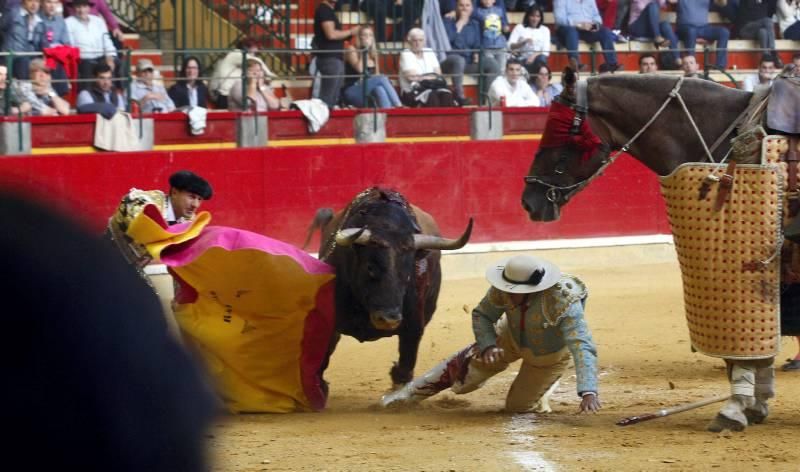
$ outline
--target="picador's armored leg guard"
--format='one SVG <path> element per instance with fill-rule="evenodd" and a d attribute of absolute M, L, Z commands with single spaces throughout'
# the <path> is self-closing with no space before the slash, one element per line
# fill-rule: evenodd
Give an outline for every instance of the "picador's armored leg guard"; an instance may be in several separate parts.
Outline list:
<path fill-rule="evenodd" d="M 417 403 L 446 389 L 451 387 L 455 393 L 468 393 L 480 387 L 489 378 L 504 369 L 508 364 L 503 364 L 494 369 L 487 369 L 479 362 L 473 361 L 473 355 L 477 350 L 477 346 L 473 344 L 440 363 L 423 375 L 411 381 L 401 388 L 382 396 L 381 405 L 385 407 L 393 405 L 412 403 Z"/>
<path fill-rule="evenodd" d="M 756 367 L 751 362 L 725 361 L 729 362 L 731 391 L 731 397 L 712 421 L 707 428 L 710 432 L 720 432 L 726 429 L 733 431 L 743 431 L 749 423 L 745 411 L 754 407 L 755 401 Z"/>

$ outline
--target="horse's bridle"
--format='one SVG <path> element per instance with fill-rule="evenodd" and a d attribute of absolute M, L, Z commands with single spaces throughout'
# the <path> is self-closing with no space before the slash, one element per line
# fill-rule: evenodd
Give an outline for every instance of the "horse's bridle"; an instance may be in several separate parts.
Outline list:
<path fill-rule="evenodd" d="M 575 193 L 581 190 L 597 177 L 623 153 L 628 151 L 633 142 L 651 126 L 665 109 L 672 99 L 677 98 L 686 112 L 700 139 L 711 162 L 714 162 L 706 145 L 679 92 L 685 78 L 681 76 L 659 109 L 641 129 L 617 151 L 609 157 L 605 157 L 596 171 L 588 177 L 574 184 L 561 186 L 547 182 L 535 176 L 529 175 L 524 177 L 525 184 L 537 184 L 546 187 L 545 195 L 546 199 L 555 205 L 564 203 Z M 576 136 L 582 123 L 588 113 L 589 108 L 586 90 L 588 82 L 583 80 L 578 82 L 576 89 L 576 103 L 562 96 L 555 98 L 561 103 L 571 108 L 575 113 L 573 125 L 570 129 L 570 136 Z M 564 149 L 557 162 L 553 173 L 560 176 L 564 171 L 564 166 L 568 157 Z M 608 144 L 602 143 L 607 148 Z"/>

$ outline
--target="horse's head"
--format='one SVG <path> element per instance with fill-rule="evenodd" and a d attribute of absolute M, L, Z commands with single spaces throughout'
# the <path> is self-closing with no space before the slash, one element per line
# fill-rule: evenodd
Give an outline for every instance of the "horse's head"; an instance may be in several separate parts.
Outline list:
<path fill-rule="evenodd" d="M 522 197 L 522 205 L 532 221 L 553 221 L 559 219 L 561 206 L 567 203 L 572 196 L 583 188 L 608 160 L 609 147 L 605 145 L 591 132 L 586 121 L 586 104 L 578 98 L 577 75 L 571 68 L 565 68 L 563 76 L 564 89 L 559 97 L 553 101 L 538 152 L 525 179 L 526 184 Z"/>

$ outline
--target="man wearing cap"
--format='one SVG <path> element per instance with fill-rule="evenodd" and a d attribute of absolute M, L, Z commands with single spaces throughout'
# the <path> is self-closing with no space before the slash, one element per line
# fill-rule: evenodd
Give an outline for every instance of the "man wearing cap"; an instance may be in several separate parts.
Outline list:
<path fill-rule="evenodd" d="M 175 110 L 175 105 L 163 85 L 154 81 L 154 66 L 151 60 L 146 58 L 142 58 L 137 63 L 136 69 L 137 73 L 136 79 L 133 83 L 131 89 L 131 98 L 139 102 L 141 111 L 145 113 L 170 112 Z"/>
<path fill-rule="evenodd" d="M 75 9 L 75 16 L 70 16 L 65 20 L 73 46 L 78 47 L 80 51 L 79 75 L 81 79 L 89 79 L 93 77 L 94 66 L 98 63 L 104 62 L 115 71 L 117 54 L 105 21 L 98 16 L 90 14 L 91 0 L 74 0 L 72 3 Z M 78 84 L 81 90 L 89 87 L 89 82 Z"/>
<path fill-rule="evenodd" d="M 67 101 L 58 96 L 51 84 L 51 71 L 46 65 L 43 59 L 37 58 L 30 61 L 29 70 L 30 82 L 27 81 L 19 83 L 17 95 L 23 100 L 31 104 L 31 114 L 35 116 L 45 116 L 68 115 L 70 111 L 70 106 Z"/>
<path fill-rule="evenodd" d="M 595 412 L 600 409 L 596 369 L 596 349 L 584 317 L 584 307 L 587 296 L 586 287 L 578 278 L 561 273 L 558 267 L 545 260 L 526 255 L 518 255 L 491 265 L 486 272 L 486 278 L 492 286 L 476 308 L 472 312 L 472 327 L 477 342 L 457 353 L 397 391 L 385 395 L 381 402 L 384 406 L 419 402 L 449 387 L 457 394 L 468 393 L 479 388 L 491 377 L 503 371 L 514 361 L 522 358 L 522 363 L 506 397 L 506 410 L 512 412 L 528 411 L 539 403 L 539 411 L 549 411 L 546 395 L 564 373 L 571 355 L 575 363 L 577 393 L 581 397 L 580 412 Z"/>
<path fill-rule="evenodd" d="M 151 259 L 144 247 L 135 243 L 126 233 L 131 222 L 149 204 L 155 205 L 169 225 L 193 221 L 203 201 L 211 199 L 213 192 L 209 183 L 205 179 L 190 171 L 182 170 L 172 174 L 169 178 L 170 188 L 168 194 L 158 190 L 145 191 L 133 187 L 122 199 L 114 214 L 109 221 L 105 235 L 108 239 L 112 240 L 127 261 L 137 269 L 142 276 L 146 279 L 143 268 Z"/>

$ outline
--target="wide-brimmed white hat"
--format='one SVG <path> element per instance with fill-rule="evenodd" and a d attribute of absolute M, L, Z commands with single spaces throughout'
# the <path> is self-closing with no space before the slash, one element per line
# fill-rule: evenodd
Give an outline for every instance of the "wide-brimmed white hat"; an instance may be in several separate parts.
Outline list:
<path fill-rule="evenodd" d="M 490 284 L 501 291 L 512 293 L 532 293 L 545 290 L 556 284 L 561 276 L 561 271 L 557 266 L 546 260 L 527 255 L 519 255 L 504 259 L 492 265 L 486 270 L 486 277 Z"/>

